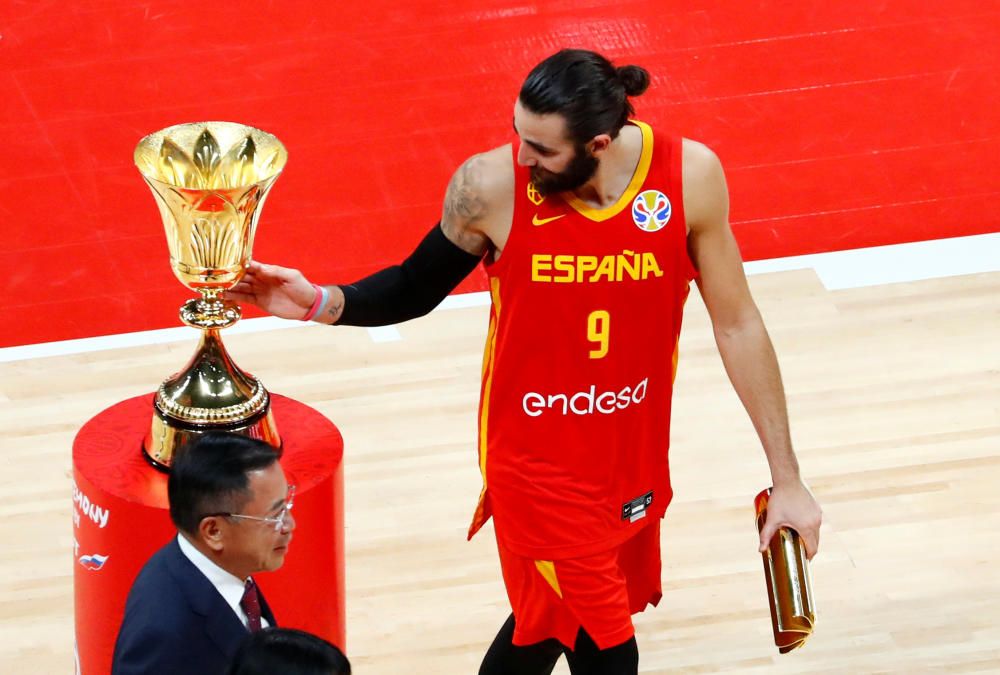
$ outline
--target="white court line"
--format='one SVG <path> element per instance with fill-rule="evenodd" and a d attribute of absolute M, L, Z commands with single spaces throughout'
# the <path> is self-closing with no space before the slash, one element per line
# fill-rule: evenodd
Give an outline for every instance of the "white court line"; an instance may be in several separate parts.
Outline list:
<path fill-rule="evenodd" d="M 837 290 L 987 272 L 1000 271 L 1000 233 L 980 235 L 849 250 L 750 262 L 744 265 L 747 275 L 778 271 L 813 268 L 828 290 Z"/>
<path fill-rule="evenodd" d="M 441 310 L 460 309 L 472 307 L 487 306 L 491 303 L 490 293 L 485 291 L 447 296 L 435 310 Z"/>
<path fill-rule="evenodd" d="M 1000 271 L 1000 233 L 987 234 L 747 262 L 744 266 L 747 275 L 799 269 L 813 268 L 827 289 L 836 290 L 969 274 Z M 5 348 L 0 348 L 0 363 L 129 347 L 193 340 L 197 337 L 194 329 L 179 327 Z M 303 327 L 325 328 L 318 324 L 307 324 L 297 321 L 267 317 L 242 320 L 226 333 L 231 335 Z M 490 295 L 487 291 L 448 296 L 435 311 L 490 305 Z M 373 342 L 387 342 L 403 339 L 395 325 L 367 329 Z"/>
<path fill-rule="evenodd" d="M 177 342 L 198 339 L 195 329 L 184 327 L 171 328 L 53 342 L 10 347 L 0 349 L 0 363 L 38 358 L 85 353 L 114 349 Z M 275 317 L 263 317 L 243 320 L 227 331 L 227 335 L 262 332 L 293 327 L 303 327 L 303 322 L 282 319 Z"/>
<path fill-rule="evenodd" d="M 396 325 L 387 325 L 389 326 L 371 327 L 367 328 L 368 333 L 373 342 L 379 343 L 397 341 L 401 340 L 402 337 Z"/>

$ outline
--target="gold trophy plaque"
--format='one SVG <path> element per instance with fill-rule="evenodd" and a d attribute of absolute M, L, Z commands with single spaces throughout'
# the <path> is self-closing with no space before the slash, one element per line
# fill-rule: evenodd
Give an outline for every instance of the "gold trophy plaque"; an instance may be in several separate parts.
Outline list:
<path fill-rule="evenodd" d="M 223 345 L 219 331 L 236 323 L 241 317 L 240 307 L 220 295 L 240 281 L 250 261 L 255 231 L 265 198 L 287 162 L 287 151 L 277 137 L 252 127 L 228 122 L 202 122 L 171 126 L 141 139 L 134 152 L 134 162 L 153 193 L 165 228 L 172 270 L 182 284 L 201 295 L 180 307 L 181 322 L 202 332 L 200 342 L 192 358 L 182 370 L 164 381 L 156 392 L 151 427 L 143 443 L 144 454 L 157 468 L 168 470 L 175 450 L 202 432 L 222 430 L 242 433 L 280 447 L 281 443 L 270 408 L 270 396 L 259 379 L 237 367 Z"/>
<path fill-rule="evenodd" d="M 815 623 L 815 613 L 807 558 L 804 545 L 799 534 L 793 529 L 782 527 L 772 538 L 767 550 L 762 556 L 775 644 L 783 655 L 803 645 L 813 631 Z M 755 499 L 756 523 L 759 534 L 767 519 L 767 505 L 770 493 L 769 488 L 759 493 Z"/>

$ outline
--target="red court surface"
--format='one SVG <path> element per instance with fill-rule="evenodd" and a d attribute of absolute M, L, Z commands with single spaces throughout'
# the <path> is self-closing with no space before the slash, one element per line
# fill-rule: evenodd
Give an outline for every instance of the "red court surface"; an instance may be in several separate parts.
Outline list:
<path fill-rule="evenodd" d="M 587 47 L 650 69 L 653 86 L 635 102 L 639 118 L 705 142 L 718 152 L 729 172 L 733 226 L 747 260 L 999 231 L 1000 117 L 995 111 L 1000 82 L 1000 4 L 978 0 L 891 0 L 875 3 L 689 1 L 674 2 L 583 0 L 514 4 L 510 0 L 220 3 L 102 0 L 74 2 L 5 0 L 0 9 L 0 347 L 177 326 L 176 308 L 190 295 L 173 277 L 154 199 L 131 162 L 134 145 L 145 134 L 175 123 L 217 119 L 252 124 L 278 135 L 291 156 L 263 211 L 254 258 L 300 268 L 316 282 L 349 281 L 402 258 L 437 218 L 447 179 L 467 155 L 511 141 L 510 118 L 519 83 L 535 63 L 561 47 Z M 483 290 L 485 277 L 479 271 L 459 290 Z"/>

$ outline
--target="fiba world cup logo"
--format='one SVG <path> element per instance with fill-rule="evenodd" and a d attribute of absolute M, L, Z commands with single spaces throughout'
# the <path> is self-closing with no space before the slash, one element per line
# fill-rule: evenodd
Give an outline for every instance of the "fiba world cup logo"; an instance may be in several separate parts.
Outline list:
<path fill-rule="evenodd" d="M 647 232 L 655 232 L 663 228 L 670 220 L 672 209 L 671 203 L 665 194 L 657 190 L 646 190 L 639 194 L 633 202 L 632 209 L 633 220 L 640 229 Z"/>

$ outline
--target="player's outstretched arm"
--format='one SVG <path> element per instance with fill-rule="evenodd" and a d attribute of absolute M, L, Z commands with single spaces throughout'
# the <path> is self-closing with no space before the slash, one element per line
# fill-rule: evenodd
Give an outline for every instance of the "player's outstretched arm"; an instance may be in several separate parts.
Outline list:
<path fill-rule="evenodd" d="M 297 270 L 253 262 L 244 279 L 228 294 L 234 299 L 252 303 L 274 315 L 292 319 L 308 318 L 327 324 L 374 326 L 395 324 L 426 314 L 439 304 L 478 264 L 491 245 L 489 231 L 502 221 L 505 203 L 503 190 L 507 182 L 512 183 L 512 166 L 508 149 L 506 155 L 499 149 L 467 159 L 452 176 L 446 193 L 441 221 L 435 224 L 413 252 L 402 263 L 388 267 L 352 284 L 316 287 Z"/>
<path fill-rule="evenodd" d="M 727 373 L 754 425 L 768 459 L 773 487 L 768 506 L 768 519 L 761 533 L 761 551 L 781 526 L 793 527 L 803 537 L 808 557 L 812 557 L 818 551 L 821 509 L 800 476 L 798 463 L 791 443 L 785 396 L 776 355 L 760 314 L 747 284 L 738 247 L 728 222 L 729 198 L 721 163 L 712 151 L 697 142 L 684 141 L 684 203 L 689 229 L 689 248 L 699 273 L 698 285 L 711 318 L 715 338 Z"/>

